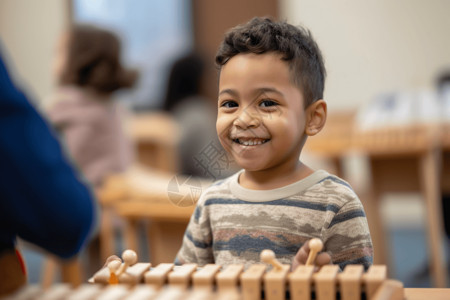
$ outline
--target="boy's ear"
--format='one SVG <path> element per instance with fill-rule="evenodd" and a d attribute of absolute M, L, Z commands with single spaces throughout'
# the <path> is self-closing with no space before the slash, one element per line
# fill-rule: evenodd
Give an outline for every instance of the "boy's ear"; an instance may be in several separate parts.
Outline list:
<path fill-rule="evenodd" d="M 306 117 L 305 132 L 308 136 L 313 136 L 320 132 L 325 124 L 327 115 L 327 107 L 326 102 L 322 99 L 320 99 L 311 104 L 307 107 L 305 117 Z"/>

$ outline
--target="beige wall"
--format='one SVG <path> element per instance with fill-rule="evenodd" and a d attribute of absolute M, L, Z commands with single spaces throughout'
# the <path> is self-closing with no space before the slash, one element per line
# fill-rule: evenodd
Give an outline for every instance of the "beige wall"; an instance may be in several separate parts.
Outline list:
<path fill-rule="evenodd" d="M 2 42 L 2 55 L 8 55 L 9 59 L 8 64 L 15 69 L 17 80 L 21 80 L 20 84 L 26 88 L 27 93 L 36 100 L 40 100 L 47 96 L 51 91 L 52 87 L 52 80 L 50 72 L 50 66 L 56 40 L 68 20 L 68 1 L 64 0 L 0 0 L 0 38 Z"/>
<path fill-rule="evenodd" d="M 405 89 L 432 88 L 435 75 L 445 66 L 450 69 L 450 0 L 400 0 L 396 1 L 386 0 L 371 0 L 367 1 L 353 0 L 340 1 L 330 0 L 280 0 L 280 15 L 291 23 L 304 25 L 311 30 L 323 52 L 328 73 L 325 96 L 331 110 L 349 109 L 355 108 L 369 100 L 375 95 L 381 92 Z"/>
<path fill-rule="evenodd" d="M 385 0 L 371 1 L 348 0 L 344 1 L 324 0 L 280 0 L 280 16 L 295 24 L 302 24 L 312 30 L 323 52 L 328 72 L 325 94 L 330 110 L 349 109 L 355 108 L 364 103 L 380 92 L 425 87 L 432 87 L 435 74 L 445 66 L 450 67 L 450 19 L 448 15 L 450 8 L 450 0 L 403 0 L 395 1 Z M 55 41 L 68 20 L 68 0 L 0 0 L 0 37 L 18 72 L 34 98 L 41 99 L 48 95 L 52 88 L 50 65 Z"/>

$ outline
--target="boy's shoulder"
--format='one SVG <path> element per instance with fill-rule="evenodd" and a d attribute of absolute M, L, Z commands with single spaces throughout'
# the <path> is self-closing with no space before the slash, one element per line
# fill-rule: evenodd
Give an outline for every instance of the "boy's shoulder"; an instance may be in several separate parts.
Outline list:
<path fill-rule="evenodd" d="M 344 205 L 347 209 L 358 208 L 362 206 L 362 204 L 358 196 L 349 183 L 341 178 L 335 175 L 330 174 L 322 179 L 314 188 L 316 189 L 315 192 L 317 194 L 327 195 L 326 200 L 332 205 L 336 207 L 336 211 L 340 210 Z"/>
<path fill-rule="evenodd" d="M 347 190 L 351 192 L 354 192 L 353 188 L 351 186 L 348 182 L 341 178 L 335 175 L 328 173 L 327 176 L 326 176 L 317 183 L 321 184 L 323 186 L 327 187 L 334 186 L 338 188 L 342 188 Z"/>

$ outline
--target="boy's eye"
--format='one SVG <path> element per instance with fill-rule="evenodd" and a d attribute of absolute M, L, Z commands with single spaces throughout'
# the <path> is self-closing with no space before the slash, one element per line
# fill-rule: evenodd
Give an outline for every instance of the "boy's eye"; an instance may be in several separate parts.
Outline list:
<path fill-rule="evenodd" d="M 234 101 L 230 100 L 226 101 L 224 101 L 221 105 L 221 107 L 230 108 L 238 107 L 238 103 Z"/>
<path fill-rule="evenodd" d="M 278 103 L 272 100 L 264 100 L 260 102 L 260 106 L 263 107 L 269 107 L 278 105 Z"/>

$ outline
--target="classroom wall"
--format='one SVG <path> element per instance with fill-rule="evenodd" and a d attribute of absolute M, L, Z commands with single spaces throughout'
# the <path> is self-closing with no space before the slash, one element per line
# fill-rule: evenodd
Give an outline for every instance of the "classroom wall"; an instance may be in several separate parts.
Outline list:
<path fill-rule="evenodd" d="M 254 16 L 267 16 L 278 17 L 278 12 L 279 4 L 278 0 L 228 0 L 224 1 L 220 0 L 191 0 L 192 6 L 192 17 L 194 33 L 195 47 L 196 51 L 204 55 L 205 65 L 205 73 L 202 88 L 203 95 L 210 99 L 216 99 L 218 91 L 218 76 L 217 69 L 214 62 L 216 53 L 226 31 L 238 24 L 246 22 Z"/>
<path fill-rule="evenodd" d="M 68 19 L 68 1 L 56 0 L 41 0 L 37 1 L 23 0 L 0 0 L 0 35 L 2 56 L 6 55 L 10 58 L 9 63 L 14 70 L 16 76 L 19 75 L 17 80 L 21 80 L 21 84 L 27 89 L 27 93 L 31 95 L 35 101 L 40 101 L 49 95 L 52 89 L 52 80 L 50 70 L 54 46 L 59 34 L 63 29 Z"/>
<path fill-rule="evenodd" d="M 405 0 L 391 1 L 387 0 L 369 1 L 347 0 L 340 1 L 326 0 L 279 0 L 279 13 L 281 17 L 295 24 L 302 24 L 312 31 L 323 52 L 328 73 L 325 96 L 331 111 L 357 108 L 382 92 L 404 89 L 431 88 L 436 74 L 445 67 L 450 68 L 450 41 L 448 37 L 450 29 L 450 19 L 448 15 L 450 8 L 450 0 Z M 48 95 L 52 88 L 52 81 L 50 72 L 51 58 L 55 41 L 69 19 L 69 1 L 53 0 L 30 1 L 26 0 L 0 0 L 0 39 L 13 61 L 18 72 L 35 98 L 42 99 Z"/>
<path fill-rule="evenodd" d="M 367 1 L 353 0 L 336 1 L 332 0 L 280 0 L 280 16 L 295 24 L 302 24 L 311 30 L 323 52 L 328 73 L 325 94 L 330 110 L 354 109 L 373 98 L 376 94 L 388 91 L 416 89 L 421 88 L 432 88 L 436 74 L 444 67 L 450 68 L 450 17 L 450 0 L 400 0 L 396 1 L 386 0 L 371 0 Z"/>

